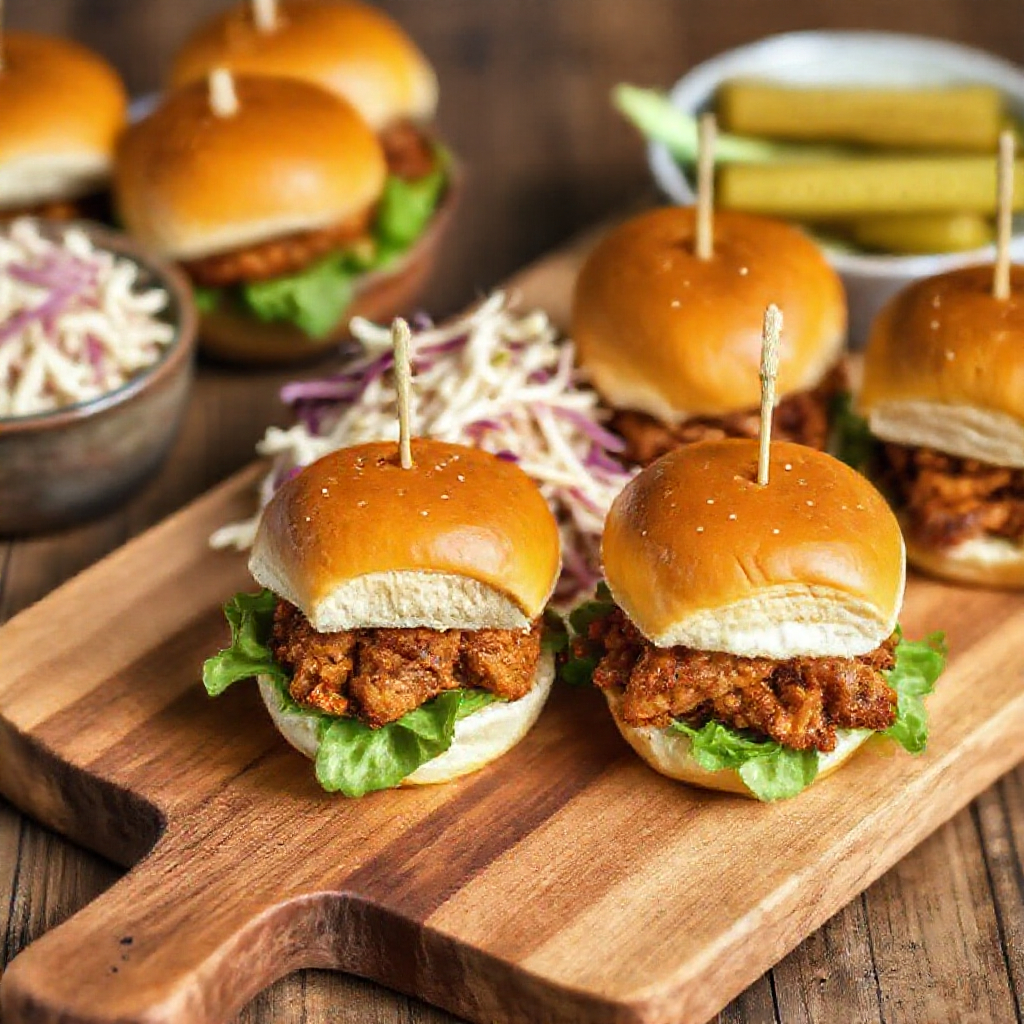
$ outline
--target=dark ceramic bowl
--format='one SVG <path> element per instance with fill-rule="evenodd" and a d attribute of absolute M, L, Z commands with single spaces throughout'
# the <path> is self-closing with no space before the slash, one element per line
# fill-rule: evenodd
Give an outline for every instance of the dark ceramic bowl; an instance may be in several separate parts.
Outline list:
<path fill-rule="evenodd" d="M 125 236 L 89 223 L 77 223 L 99 247 L 128 258 L 140 267 L 140 284 L 165 288 L 170 300 L 158 317 L 175 327 L 175 336 L 158 361 L 118 389 L 91 400 L 46 413 L 0 419 L 0 535 L 34 533 L 68 526 L 113 508 L 156 472 L 164 459 L 180 425 L 192 377 L 196 334 L 196 315 L 190 285 L 180 271 L 144 250 Z M 53 236 L 69 225 L 43 223 L 41 230 Z"/>

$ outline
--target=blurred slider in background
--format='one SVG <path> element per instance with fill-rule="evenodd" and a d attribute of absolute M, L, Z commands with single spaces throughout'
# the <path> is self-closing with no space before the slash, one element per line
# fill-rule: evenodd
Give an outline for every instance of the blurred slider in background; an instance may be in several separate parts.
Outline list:
<path fill-rule="evenodd" d="M 455 194 L 453 160 L 430 130 L 437 99 L 436 77 L 423 56 L 391 20 L 367 5 L 329 0 L 242 4 L 198 29 L 176 58 L 168 95 L 154 112 L 127 131 L 118 159 L 118 207 L 127 229 L 163 254 L 180 262 L 195 284 L 204 350 L 216 357 L 239 363 L 294 363 L 336 348 L 354 314 L 384 320 L 413 302 L 425 279 Z M 151 215 L 156 204 L 166 211 L 159 219 Z"/>
<path fill-rule="evenodd" d="M 1000 138 L 998 238 L 996 263 L 963 268 L 917 282 L 893 297 L 876 320 L 865 355 L 864 382 L 858 405 L 877 444 L 865 450 L 864 468 L 878 476 L 899 513 L 912 563 L 938 576 L 961 582 L 1021 588 L 1024 584 L 1024 306 L 1024 272 L 1010 263 L 1009 243 L 1014 191 L 1015 139 L 1009 130 Z"/>

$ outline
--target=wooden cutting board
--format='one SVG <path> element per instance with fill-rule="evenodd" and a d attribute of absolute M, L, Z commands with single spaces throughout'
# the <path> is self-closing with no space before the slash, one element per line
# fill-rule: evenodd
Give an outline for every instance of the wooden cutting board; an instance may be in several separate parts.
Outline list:
<path fill-rule="evenodd" d="M 218 525 L 250 514 L 259 467 L 252 467 L 28 609 L 0 630 L 0 790 L 19 807 L 73 840 L 133 869 L 105 895 L 22 952 L 0 980 L 0 1014 L 5 1024 L 187 1024 L 225 1020 L 280 975 L 305 967 L 341 968 L 422 998 L 473 1021 L 695 1024 L 705 1020 L 1024 755 L 1024 600 L 1019 595 L 958 589 L 912 578 L 902 621 L 909 637 L 944 627 L 952 652 L 949 668 L 929 704 L 933 734 L 927 754 L 915 759 L 881 742 L 794 801 L 772 806 L 687 789 L 650 772 L 620 740 L 598 693 L 558 691 L 532 733 L 508 755 L 482 772 L 446 786 L 375 794 L 354 802 L 320 792 L 310 766 L 275 734 L 251 684 L 211 702 L 199 684 L 200 663 L 227 638 L 219 604 L 249 582 L 242 555 L 210 552 L 205 540 Z M 536 265 L 516 281 L 525 302 L 544 304 L 563 324 L 579 252 L 566 251 Z"/>

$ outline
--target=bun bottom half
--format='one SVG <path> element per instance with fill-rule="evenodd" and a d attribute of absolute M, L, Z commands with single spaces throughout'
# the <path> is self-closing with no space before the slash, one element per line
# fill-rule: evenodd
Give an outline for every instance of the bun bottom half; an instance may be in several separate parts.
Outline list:
<path fill-rule="evenodd" d="M 691 741 L 685 734 L 671 729 L 650 726 L 639 727 L 628 724 L 621 717 L 622 695 L 615 690 L 604 690 L 604 694 L 620 734 L 639 756 L 653 769 L 663 775 L 696 787 L 732 793 L 756 800 L 736 770 L 710 771 L 701 767 L 691 756 Z M 867 730 L 838 730 L 836 750 L 820 756 L 817 781 L 836 770 L 856 752 L 874 733 Z"/>
<path fill-rule="evenodd" d="M 908 563 L 917 569 L 933 577 L 959 583 L 993 588 L 1024 589 L 1024 546 L 1014 545 L 1007 541 L 987 538 L 976 538 L 950 548 L 934 548 L 919 544 L 908 537 L 906 542 Z"/>
<path fill-rule="evenodd" d="M 539 663 L 533 687 L 523 698 L 512 702 L 495 702 L 456 723 L 453 743 L 446 752 L 422 765 L 402 781 L 401 786 L 412 786 L 440 784 L 476 771 L 505 754 L 524 737 L 537 720 L 549 694 L 555 677 L 554 657 L 550 652 L 543 652 Z M 308 758 L 315 759 L 319 742 L 317 733 L 318 717 L 282 709 L 276 687 L 269 677 L 261 676 L 259 680 L 260 694 L 274 724 L 291 746 Z"/>

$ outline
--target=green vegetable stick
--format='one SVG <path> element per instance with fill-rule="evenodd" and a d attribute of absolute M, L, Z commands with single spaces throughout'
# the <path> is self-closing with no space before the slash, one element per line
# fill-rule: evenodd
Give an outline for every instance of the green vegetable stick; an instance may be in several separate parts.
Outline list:
<path fill-rule="evenodd" d="M 965 251 L 991 244 L 994 239 L 994 232 L 991 220 L 979 214 L 955 213 L 869 216 L 852 221 L 848 228 L 850 239 L 863 248 L 898 254 L 923 254 Z"/>
<path fill-rule="evenodd" d="M 682 163 L 696 163 L 698 149 L 698 119 L 676 108 L 667 97 L 657 91 L 639 88 L 628 84 L 620 84 L 612 90 L 612 104 L 647 139 L 665 144 L 676 160 Z M 761 163 L 784 159 L 811 159 L 837 155 L 835 150 L 803 146 L 795 147 L 759 139 L 719 133 L 716 140 L 715 157 L 717 164 L 741 162 Z"/>
<path fill-rule="evenodd" d="M 946 157 L 872 158 L 754 165 L 734 164 L 721 168 L 717 190 L 719 205 L 724 208 L 804 220 L 848 219 L 877 214 L 964 213 L 993 215 L 996 207 L 996 161 L 994 157 L 954 156 Z M 1024 162 L 1016 163 L 1015 209 L 1024 209 Z"/>
<path fill-rule="evenodd" d="M 723 83 L 717 94 L 717 112 L 725 130 L 785 140 L 817 142 L 834 141 L 916 150 L 994 151 L 1005 114 L 1001 92 L 988 85 L 969 85 L 908 89 L 886 88 L 809 87 L 743 79 Z"/>

